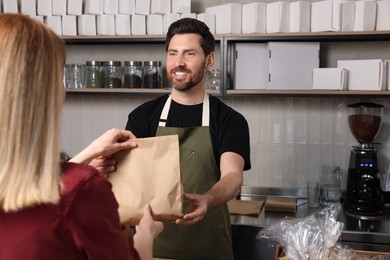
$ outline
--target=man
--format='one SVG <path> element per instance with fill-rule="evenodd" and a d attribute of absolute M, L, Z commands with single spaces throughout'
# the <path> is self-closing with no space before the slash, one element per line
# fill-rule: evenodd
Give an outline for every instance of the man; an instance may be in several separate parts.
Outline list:
<path fill-rule="evenodd" d="M 184 189 L 184 207 L 185 215 L 173 223 L 166 223 L 164 230 L 155 242 L 154 253 L 155 257 L 179 259 L 197 259 L 224 260 L 233 259 L 230 220 L 229 214 L 226 202 L 237 195 L 243 180 L 243 170 L 250 170 L 249 132 L 247 122 L 243 116 L 214 97 L 206 94 L 205 85 L 205 79 L 206 71 L 214 65 L 214 52 L 215 40 L 205 23 L 189 18 L 185 18 L 173 23 L 168 30 L 166 43 L 167 59 L 166 63 L 167 77 L 172 85 L 171 93 L 142 104 L 129 114 L 126 129 L 131 131 L 139 138 L 175 134 L 179 134 L 181 172 Z"/>

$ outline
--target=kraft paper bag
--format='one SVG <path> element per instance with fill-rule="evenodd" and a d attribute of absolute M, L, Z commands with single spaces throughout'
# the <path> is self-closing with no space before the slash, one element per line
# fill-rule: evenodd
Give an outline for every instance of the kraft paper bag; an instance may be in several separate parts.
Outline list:
<path fill-rule="evenodd" d="M 179 144 L 177 135 L 169 135 L 156 137 L 134 139 L 130 140 L 137 143 L 139 147 L 129 150 L 124 150 L 114 154 L 112 157 L 117 160 L 117 168 L 116 172 L 111 174 L 108 179 L 111 183 L 113 192 L 119 205 L 119 215 L 122 224 L 133 225 L 138 224 L 143 215 L 143 209 L 146 204 L 151 204 L 153 219 L 159 221 L 163 221 L 174 220 L 183 216 L 182 210 L 183 198 L 183 189 L 181 181 L 180 168 Z"/>

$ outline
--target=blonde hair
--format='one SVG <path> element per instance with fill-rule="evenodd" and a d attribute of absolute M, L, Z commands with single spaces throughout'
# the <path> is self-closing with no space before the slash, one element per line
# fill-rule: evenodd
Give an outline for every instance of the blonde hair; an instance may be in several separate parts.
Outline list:
<path fill-rule="evenodd" d="M 61 109 L 64 97 L 63 80 L 63 67 L 65 60 L 65 46 L 63 42 L 50 28 L 38 21 L 20 14 L 0 14 L 0 21 L 0 159 L 0 207 L 5 211 L 16 211 L 24 208 L 46 203 L 58 203 L 60 196 L 60 187 L 61 179 L 59 139 L 59 125 Z"/>

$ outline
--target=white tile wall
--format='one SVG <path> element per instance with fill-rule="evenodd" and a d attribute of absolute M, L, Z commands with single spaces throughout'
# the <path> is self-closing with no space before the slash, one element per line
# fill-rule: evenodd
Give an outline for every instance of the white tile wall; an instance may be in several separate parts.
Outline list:
<path fill-rule="evenodd" d="M 340 166 L 345 177 L 349 159 L 349 154 L 352 146 L 357 144 L 348 128 L 346 104 L 362 101 L 357 99 L 339 98 L 253 97 L 229 97 L 221 99 L 243 114 L 247 119 L 250 128 L 252 169 L 244 173 L 244 185 L 250 185 L 272 187 L 305 187 L 307 180 L 319 180 L 320 164 L 327 164 Z M 124 128 L 127 121 L 127 116 L 129 112 L 142 103 L 155 97 L 87 95 L 68 95 L 64 104 L 62 134 L 63 149 L 71 155 L 75 154 L 106 130 L 113 127 Z M 390 163 L 390 100 L 384 99 L 364 100 L 385 104 L 384 122 L 380 133 L 375 141 L 383 144 L 378 147 L 381 168 Z"/>

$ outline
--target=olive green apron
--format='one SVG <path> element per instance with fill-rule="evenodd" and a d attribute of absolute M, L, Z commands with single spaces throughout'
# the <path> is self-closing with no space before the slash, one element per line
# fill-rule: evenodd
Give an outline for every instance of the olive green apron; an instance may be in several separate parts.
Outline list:
<path fill-rule="evenodd" d="M 185 260 L 229 260 L 233 259 L 230 221 L 230 217 L 226 202 L 221 206 L 209 209 L 203 220 L 191 225 L 177 225 L 171 222 L 164 223 L 164 230 L 154 242 L 154 257 Z M 202 126 L 185 128 L 165 127 L 165 125 L 169 111 L 171 102 L 171 95 L 167 100 L 160 118 L 160 122 L 157 131 L 157 136 L 178 134 L 179 138 L 180 153 L 181 175 L 185 193 L 193 193 L 202 194 L 208 191 L 219 179 L 219 170 L 214 158 L 209 126 L 209 103 L 208 96 L 206 93 L 203 104 Z M 184 201 L 183 209 L 184 213 L 189 203 Z"/>

